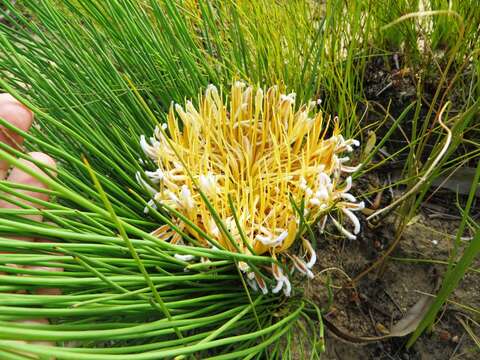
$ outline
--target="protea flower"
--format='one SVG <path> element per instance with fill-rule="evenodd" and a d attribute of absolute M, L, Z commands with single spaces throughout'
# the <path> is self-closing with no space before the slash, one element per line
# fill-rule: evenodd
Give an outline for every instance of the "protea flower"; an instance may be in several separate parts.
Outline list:
<path fill-rule="evenodd" d="M 353 179 L 343 176 L 359 168 L 347 166 L 350 157 L 344 155 L 360 144 L 355 139 L 344 140 L 335 118 L 333 134 L 327 138 L 328 123 L 314 101 L 295 107 L 295 94 L 281 94 L 277 86 L 264 90 L 237 81 L 232 86 L 228 101 L 224 102 L 217 88 L 211 84 L 200 97 L 198 109 L 188 100 L 183 108 L 179 103 L 171 106 L 166 123 L 156 129 L 149 143 L 143 135 L 140 141 L 145 154 L 155 162 L 157 170 L 144 172 L 155 188 L 150 187 L 138 173 L 138 180 L 150 188 L 153 196 L 149 206 L 163 205 L 180 213 L 227 250 L 270 255 L 275 258 L 286 256 L 297 269 L 308 276 L 313 277 L 311 270 L 316 260 L 316 254 L 309 241 L 303 238 L 299 224 L 303 221 L 313 222 L 320 220 L 323 228 L 328 216 L 344 235 L 353 240 L 360 229 L 359 221 L 353 212 L 363 208 L 363 202 L 358 203 L 349 192 Z M 271 291 L 276 292 L 283 288 L 286 295 L 290 294 L 290 284 L 280 267 L 275 265 L 271 270 L 278 284 Z M 183 222 L 182 228 L 206 247 L 213 246 L 197 231 Z M 330 214 L 338 209 L 353 225 L 353 231 L 349 231 Z M 211 211 L 212 206 L 230 234 L 230 240 L 221 230 Z M 250 280 L 255 278 L 246 263 L 239 263 L 240 268 L 249 275 Z M 296 241 L 301 242 L 296 254 L 289 250 Z M 293 206 L 291 199 L 298 204 L 302 203 L 303 214 L 299 214 L 298 207 Z M 266 286 L 256 277 L 259 286 L 266 293 Z"/>

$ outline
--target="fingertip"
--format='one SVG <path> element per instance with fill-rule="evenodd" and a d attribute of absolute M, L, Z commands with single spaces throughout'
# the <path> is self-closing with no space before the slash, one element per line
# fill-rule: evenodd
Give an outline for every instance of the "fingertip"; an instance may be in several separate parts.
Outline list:
<path fill-rule="evenodd" d="M 23 319 L 15 321 L 18 323 L 25 324 L 37 324 L 48 325 L 49 323 L 50 322 L 46 319 L 44 318 L 41 318 L 37 319 Z"/>
<path fill-rule="evenodd" d="M 28 131 L 32 124 L 33 120 L 33 113 L 11 95 L 3 92 L 0 96 L 0 118 L 5 120 L 15 127 L 23 131 Z M 19 148 L 23 142 L 22 136 L 14 131 L 8 130 L 4 126 L 0 126 L 0 142 L 4 143 L 15 148 Z M 5 160 L 0 160 L 0 179 L 4 179 L 7 174 L 10 164 Z"/>
<path fill-rule="evenodd" d="M 55 296 L 62 295 L 62 291 L 58 288 L 43 288 L 35 291 L 35 294 L 40 295 L 46 295 Z"/>
<path fill-rule="evenodd" d="M 31 111 L 19 101 L 10 94 L 6 93 L 2 93 L 0 96 L 0 117 L 5 119 L 13 125 L 24 131 L 28 131 L 33 121 L 34 115 L 32 111 Z"/>
<path fill-rule="evenodd" d="M 32 159 L 37 161 L 52 168 L 55 168 L 56 170 L 56 163 L 54 159 L 48 155 L 42 152 L 31 152 L 27 154 L 32 158 Z"/>
<path fill-rule="evenodd" d="M 55 161 L 49 156 L 40 152 L 29 152 L 30 159 L 21 159 L 20 162 L 34 172 L 40 175 L 47 173 L 54 177 L 56 175 L 55 171 L 45 171 L 41 169 L 43 164 L 49 167 L 55 169 Z M 42 189 L 47 189 L 48 187 L 46 183 L 31 174 L 23 171 L 19 167 L 14 167 L 7 178 L 7 181 L 13 183 L 26 185 Z M 33 190 L 21 190 L 24 194 L 35 198 L 42 201 L 48 201 L 49 194 L 44 192 L 37 192 Z M 16 208 L 19 206 L 7 200 L 0 200 L 0 208 Z M 23 203 L 29 206 L 33 206 L 37 208 L 41 208 L 40 204 L 22 200 Z M 41 221 L 41 215 L 27 215 L 26 217 L 33 219 L 37 221 Z M 13 200 L 20 200 L 13 196 Z M 31 161 L 30 160 L 34 160 L 37 164 Z"/>
<path fill-rule="evenodd" d="M 36 290 L 35 289 L 35 294 L 40 295 L 61 295 L 62 291 L 58 288 L 41 288 Z M 63 272 L 64 270 L 63 268 L 57 267 L 34 266 L 33 266 L 25 266 L 25 268 L 27 268 L 31 270 L 38 270 L 54 272 Z"/>
<path fill-rule="evenodd" d="M 39 163 L 51 168 L 56 169 L 56 165 L 55 160 L 48 155 L 44 153 L 40 152 L 31 152 L 27 154 L 30 157 L 26 159 L 20 159 L 20 162 L 28 167 L 35 172 L 39 174 L 46 174 L 41 168 L 42 166 L 36 165 Z M 7 181 L 46 188 L 47 187 L 34 177 L 29 174 L 24 172 L 15 166 L 7 179 Z M 50 170 L 49 173 L 53 173 Z M 54 172 L 53 176 L 56 175 Z"/>

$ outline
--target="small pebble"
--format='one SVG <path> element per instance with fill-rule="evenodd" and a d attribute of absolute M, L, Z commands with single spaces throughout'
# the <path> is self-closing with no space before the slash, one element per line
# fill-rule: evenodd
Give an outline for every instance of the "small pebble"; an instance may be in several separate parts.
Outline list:
<path fill-rule="evenodd" d="M 446 330 L 440 330 L 439 332 L 439 336 L 442 341 L 450 341 L 451 337 L 451 334 Z"/>
<path fill-rule="evenodd" d="M 384 335 L 388 335 L 390 333 L 388 329 L 381 323 L 376 323 L 376 325 L 375 326 L 377 331 Z"/>

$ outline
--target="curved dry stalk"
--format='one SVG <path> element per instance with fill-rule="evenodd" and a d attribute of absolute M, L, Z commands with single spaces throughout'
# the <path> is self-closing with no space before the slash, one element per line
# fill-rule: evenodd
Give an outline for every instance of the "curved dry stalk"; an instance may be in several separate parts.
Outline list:
<path fill-rule="evenodd" d="M 430 11 L 421 11 L 409 13 L 404 15 L 384 26 L 380 29 L 385 30 L 397 24 L 409 19 L 440 15 L 451 15 L 455 17 L 459 21 L 460 29 L 459 33 L 463 36 L 464 30 L 464 23 L 462 17 L 456 11 L 448 10 L 432 10 Z"/>
<path fill-rule="evenodd" d="M 342 275 L 347 278 L 349 282 L 352 282 L 352 278 L 344 271 L 340 268 L 336 267 L 330 267 L 323 269 L 315 274 L 314 272 L 315 277 L 316 277 L 323 274 L 323 273 L 331 271 L 336 271 L 340 273 Z"/>
<path fill-rule="evenodd" d="M 446 131 L 447 135 L 445 143 L 443 147 L 439 153 L 425 173 L 421 176 L 418 182 L 408 191 L 395 201 L 389 205 L 377 211 L 371 215 L 367 217 L 367 222 L 374 218 L 387 211 L 392 209 L 397 206 L 413 194 L 427 181 L 429 177 L 448 149 L 450 145 L 452 136 L 451 130 L 444 124 L 441 117 L 449 104 L 448 101 L 443 107 L 440 112 L 438 117 L 438 121 L 441 127 Z"/>

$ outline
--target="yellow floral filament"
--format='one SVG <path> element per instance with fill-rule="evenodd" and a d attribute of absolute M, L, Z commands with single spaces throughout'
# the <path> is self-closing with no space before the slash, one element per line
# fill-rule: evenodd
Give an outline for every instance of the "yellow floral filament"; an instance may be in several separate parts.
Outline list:
<path fill-rule="evenodd" d="M 144 152 L 156 162 L 158 169 L 154 172 L 145 172 L 151 181 L 158 184 L 153 200 L 176 209 L 231 252 L 237 247 L 245 253 L 251 253 L 243 241 L 237 228 L 229 202 L 229 195 L 234 202 L 236 214 L 249 244 L 257 254 L 271 253 L 273 257 L 287 252 L 297 238 L 298 226 L 300 217 L 291 205 L 290 196 L 298 203 L 303 199 L 309 219 L 315 220 L 327 216 L 326 212 L 335 209 L 341 209 L 354 224 L 357 233 L 358 221 L 352 212 L 363 207 L 348 191 L 351 184 L 351 178 L 346 179 L 346 188 L 339 189 L 339 184 L 345 182 L 342 173 L 357 170 L 344 164 L 349 159 L 340 155 L 352 150 L 352 145 L 358 145 L 357 140 L 345 140 L 340 134 L 339 127 L 335 124 L 332 136 L 326 139 L 326 127 L 322 112 L 316 110 L 316 102 L 310 102 L 295 109 L 295 94 L 282 95 L 276 86 L 265 91 L 236 81 L 231 88 L 229 101 L 225 102 L 216 87 L 210 85 L 200 97 L 198 109 L 189 100 L 183 107 L 178 104 L 170 108 L 164 132 L 158 129 L 148 143 L 142 136 L 141 143 Z M 196 182 L 224 223 L 238 246 L 233 246 L 219 230 L 207 206 L 196 189 L 185 168 L 189 170 Z M 313 262 L 300 260 L 313 250 L 302 238 L 305 254 L 294 257 L 294 263 L 301 267 L 311 268 Z M 186 225 L 184 229 L 206 246 L 210 244 Z M 333 223 L 346 235 L 351 238 L 356 237 L 333 218 Z"/>

